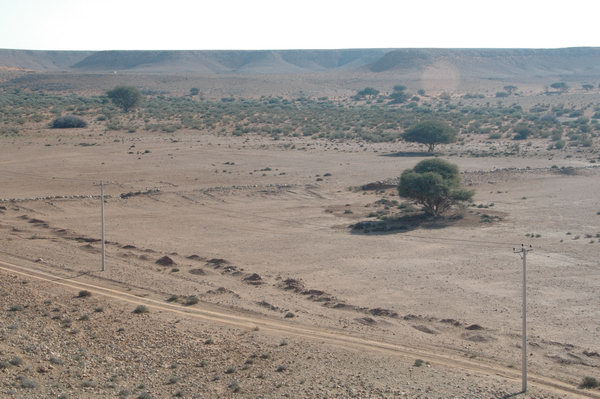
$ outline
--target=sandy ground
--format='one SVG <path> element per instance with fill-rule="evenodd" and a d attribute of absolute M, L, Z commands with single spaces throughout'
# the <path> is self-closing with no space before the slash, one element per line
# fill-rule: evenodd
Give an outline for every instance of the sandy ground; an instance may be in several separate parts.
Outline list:
<path fill-rule="evenodd" d="M 464 179 L 478 194 L 462 220 L 443 226 L 421 226 L 402 231 L 360 233 L 349 226 L 369 219 L 379 199 L 400 200 L 392 189 L 382 192 L 357 189 L 365 183 L 394 178 L 423 158 L 414 156 L 386 156 L 397 151 L 414 151 L 418 148 L 401 144 L 352 145 L 296 140 L 293 151 L 266 139 L 219 137 L 183 131 L 175 134 L 72 132 L 41 132 L 3 141 L 0 156 L 1 198 L 21 200 L 3 202 L 0 217 L 0 255 L 44 271 L 69 275 L 93 271 L 95 283 L 116 283 L 165 301 L 170 295 L 197 296 L 203 303 L 291 323 L 333 329 L 386 342 L 412 345 L 516 369 L 520 364 L 521 260 L 511 250 L 521 243 L 535 247 L 529 258 L 530 371 L 575 385 L 586 375 L 599 377 L 600 307 L 598 254 L 600 250 L 600 170 L 589 163 L 590 155 L 550 156 L 538 148 L 520 158 L 445 157 L 465 170 Z M 9 397 L 57 397 L 62 391 L 74 397 L 110 397 L 127 388 L 135 398 L 146 390 L 156 397 L 170 397 L 180 388 L 184 397 L 219 397 L 236 394 L 251 397 L 323 397 L 499 398 L 517 391 L 520 384 L 497 377 L 486 381 L 457 369 L 412 366 L 412 361 L 298 339 L 280 348 L 281 336 L 225 328 L 217 323 L 197 323 L 160 312 L 133 317 L 126 305 L 99 298 L 73 300 L 74 292 L 59 292 L 48 283 L 37 283 L 2 273 L 3 316 L 0 360 L 21 355 L 26 365 L 0 370 L 0 393 Z M 107 271 L 99 271 L 100 206 L 96 182 L 106 181 Z M 223 373 L 230 363 L 241 368 L 248 355 L 265 351 L 277 352 L 277 357 L 234 377 Z M 70 359 L 67 367 L 55 365 L 50 373 L 38 372 L 55 352 Z M 76 360 L 78 346 L 85 349 L 100 373 L 85 370 Z M 133 334 L 116 346 L 108 339 L 121 324 Z M 21 389 L 18 376 L 30 376 L 40 382 L 34 390 Z M 183 361 L 181 384 L 164 384 L 181 369 L 167 364 Z M 575 167 L 575 175 L 560 174 L 552 165 Z M 211 370 L 189 369 L 208 356 Z M 214 335 L 220 350 L 199 343 Z M 482 223 L 481 213 L 499 217 L 492 223 Z M 289 372 L 275 372 L 278 362 L 289 364 Z M 155 262 L 165 255 L 175 263 L 165 266 Z M 112 364 L 119 366 L 116 382 L 110 380 Z M 27 305 L 23 311 L 11 312 L 8 308 L 19 303 Z M 265 383 L 255 381 L 258 372 L 270 374 Z M 237 394 L 229 386 L 237 378 L 242 389 Z M 67 317 L 79 332 L 59 324 Z M 552 397 L 552 393 L 535 391 L 532 397 Z M 28 342 L 46 348 L 28 352 Z M 83 313 L 91 315 L 91 321 L 75 321 Z M 94 306 L 103 306 L 107 311 L 95 315 Z M 89 377 L 94 386 L 80 386 Z M 133 350 L 132 343 L 148 345 Z"/>

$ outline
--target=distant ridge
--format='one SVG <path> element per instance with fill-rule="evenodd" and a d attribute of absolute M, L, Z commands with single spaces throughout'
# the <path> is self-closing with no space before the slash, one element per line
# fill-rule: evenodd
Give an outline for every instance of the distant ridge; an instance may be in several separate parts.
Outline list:
<path fill-rule="evenodd" d="M 363 50 L 267 50 L 245 51 L 228 50 L 218 51 L 103 51 L 92 54 L 71 66 L 72 69 L 97 71 L 120 70 L 139 70 L 159 72 L 239 73 L 287 73 L 310 72 L 338 69 L 358 68 L 375 62 L 389 50 L 379 49 L 372 49 Z"/>
<path fill-rule="evenodd" d="M 434 68 L 451 69 L 462 76 L 506 78 L 512 76 L 582 75 L 588 77 L 600 76 L 600 48 L 582 48 L 555 49 L 351 49 L 329 50 L 243 50 L 119 51 L 45 51 L 0 49 L 0 68 L 14 68 L 45 72 L 65 71 L 98 73 L 120 71 L 163 73 L 239 74 L 290 74 L 324 72 L 328 71 L 374 73 L 420 72 Z"/>

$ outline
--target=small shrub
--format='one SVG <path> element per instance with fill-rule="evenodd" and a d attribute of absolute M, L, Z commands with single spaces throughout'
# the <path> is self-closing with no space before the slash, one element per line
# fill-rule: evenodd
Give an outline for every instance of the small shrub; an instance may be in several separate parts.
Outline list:
<path fill-rule="evenodd" d="M 199 303 L 199 299 L 197 296 L 193 295 L 192 296 L 188 296 L 185 301 L 184 304 L 188 306 L 194 305 Z"/>
<path fill-rule="evenodd" d="M 423 366 L 424 362 L 425 363 L 424 361 L 420 359 L 416 359 L 413 365 L 415 367 L 419 367 Z"/>
<path fill-rule="evenodd" d="M 17 367 L 22 365 L 23 364 L 23 360 L 19 357 L 14 357 L 8 361 L 12 365 Z"/>
<path fill-rule="evenodd" d="M 585 377 L 584 377 L 579 385 L 580 390 L 581 389 L 591 389 L 596 388 L 600 386 L 600 383 L 596 378 L 587 376 Z"/>
<path fill-rule="evenodd" d="M 64 361 L 62 359 L 54 357 L 51 357 L 49 360 L 49 362 L 55 365 L 63 365 L 64 363 Z"/>
<path fill-rule="evenodd" d="M 138 399 L 153 399 L 154 397 L 148 392 L 143 392 L 139 394 Z"/>
<path fill-rule="evenodd" d="M 276 372 L 283 372 L 287 370 L 287 366 L 283 365 L 281 365 L 276 368 Z"/>
<path fill-rule="evenodd" d="M 147 306 L 143 305 L 138 305 L 133 311 L 134 314 L 142 314 L 149 313 L 149 309 Z"/>
<path fill-rule="evenodd" d="M 232 374 L 236 372 L 236 371 L 235 367 L 230 367 L 225 370 L 225 374 Z"/>
<path fill-rule="evenodd" d="M 60 129 L 69 128 L 82 128 L 87 127 L 87 122 L 84 120 L 74 115 L 66 115 L 68 116 L 57 117 L 51 124 L 51 128 L 62 128 Z"/>
<path fill-rule="evenodd" d="M 12 312 L 15 312 L 24 310 L 24 307 L 21 305 L 14 305 L 10 307 L 9 308 L 8 310 Z"/>
<path fill-rule="evenodd" d="M 80 298 L 89 297 L 93 294 L 89 291 L 85 290 L 81 290 L 80 292 L 79 290 L 78 297 Z"/>
<path fill-rule="evenodd" d="M 228 388 L 232 390 L 234 392 L 240 392 L 241 389 L 237 381 L 234 381 L 228 385 Z"/>
<path fill-rule="evenodd" d="M 32 389 L 37 387 L 37 382 L 31 379 L 24 377 L 22 378 L 21 379 L 21 387 L 23 388 Z"/>

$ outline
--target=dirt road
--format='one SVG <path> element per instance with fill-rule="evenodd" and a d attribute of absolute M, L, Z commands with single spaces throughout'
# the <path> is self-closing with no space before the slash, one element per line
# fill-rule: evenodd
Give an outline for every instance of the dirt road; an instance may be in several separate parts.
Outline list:
<path fill-rule="evenodd" d="M 513 380 L 520 380 L 520 372 L 500 365 L 479 361 L 469 360 L 448 351 L 441 353 L 441 349 L 407 346 L 353 336 L 339 331 L 279 321 L 253 314 L 244 314 L 225 309 L 210 310 L 199 307 L 187 307 L 166 303 L 150 298 L 143 298 L 117 289 L 104 286 L 100 277 L 93 284 L 76 280 L 77 277 L 68 279 L 45 272 L 39 271 L 26 266 L 0 261 L 0 271 L 51 283 L 74 290 L 88 290 L 94 294 L 137 305 L 145 305 L 152 309 L 179 314 L 191 318 L 206 320 L 241 328 L 254 329 L 276 335 L 294 336 L 305 339 L 316 340 L 339 346 L 371 351 L 409 359 L 421 359 L 435 365 L 477 373 L 481 375 L 496 375 Z M 566 383 L 546 376 L 529 374 L 529 380 L 532 385 L 551 392 L 570 395 L 581 398 L 600 398 L 600 393 L 581 391 Z"/>

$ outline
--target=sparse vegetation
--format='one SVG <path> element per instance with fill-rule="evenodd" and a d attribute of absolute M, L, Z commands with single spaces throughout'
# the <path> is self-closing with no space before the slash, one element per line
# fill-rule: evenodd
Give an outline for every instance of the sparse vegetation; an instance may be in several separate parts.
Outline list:
<path fill-rule="evenodd" d="M 55 119 L 51 122 L 51 127 L 56 129 L 75 128 L 84 128 L 88 125 L 86 121 L 79 117 L 74 115 L 69 115 L 65 116 L 62 116 Z"/>
<path fill-rule="evenodd" d="M 150 309 L 146 306 L 144 305 L 138 305 L 133 311 L 132 313 L 137 314 L 142 314 L 149 313 Z"/>
<path fill-rule="evenodd" d="M 194 305 L 199 303 L 199 299 L 197 296 L 193 295 L 186 297 L 186 298 L 184 302 L 185 305 L 188 306 Z"/>
<path fill-rule="evenodd" d="M 587 376 L 585 377 L 584 377 L 579 385 L 580 390 L 581 389 L 593 389 L 599 387 L 600 387 L 600 382 L 595 378 L 593 377 Z"/>

